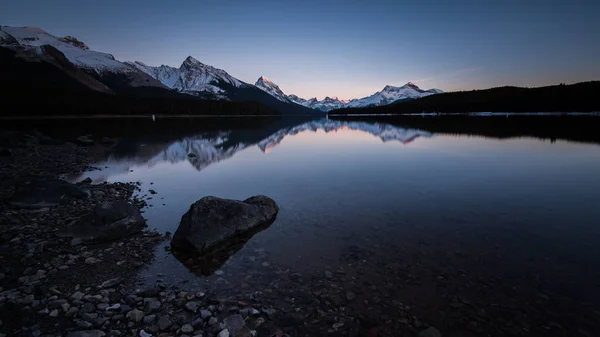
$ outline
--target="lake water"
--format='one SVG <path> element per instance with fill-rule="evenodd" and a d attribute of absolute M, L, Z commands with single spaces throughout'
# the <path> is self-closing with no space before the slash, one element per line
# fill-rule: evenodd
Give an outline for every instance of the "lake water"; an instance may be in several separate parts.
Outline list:
<path fill-rule="evenodd" d="M 103 170 L 87 172 L 73 179 L 93 178 L 94 182 L 141 181 L 142 194 L 152 198 L 144 214 L 150 227 L 162 232 L 174 232 L 191 203 L 207 195 L 237 199 L 263 194 L 275 199 L 281 209 L 274 223 L 222 255 L 200 262 L 184 257 L 175 258 L 165 247 L 158 247 L 156 261 L 142 274 L 147 285 L 163 281 L 224 296 L 255 297 L 293 312 L 338 310 L 385 327 L 390 321 L 398 336 L 403 330 L 402 325 L 421 320 L 438 327 L 445 336 L 522 335 L 595 336 L 599 334 L 600 302 L 600 146 L 595 132 L 585 135 L 576 131 L 591 127 L 585 121 L 579 130 L 570 123 L 556 122 L 550 133 L 529 118 L 523 127 L 491 128 L 480 116 L 463 123 L 416 118 L 412 120 L 322 120 L 302 121 L 276 120 L 263 123 L 209 126 L 202 122 L 155 121 L 150 130 L 120 136 L 116 150 L 99 159 L 97 166 Z M 185 131 L 178 132 L 175 123 L 186 123 Z"/>

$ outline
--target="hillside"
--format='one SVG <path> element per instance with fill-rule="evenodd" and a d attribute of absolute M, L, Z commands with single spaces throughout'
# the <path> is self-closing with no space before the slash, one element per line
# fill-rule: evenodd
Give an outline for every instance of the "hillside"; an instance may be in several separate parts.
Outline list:
<path fill-rule="evenodd" d="M 15 51 L 0 47 L 0 98 L 3 103 L 2 116 L 105 115 L 167 114 L 204 115 L 280 115 L 277 111 L 255 102 L 236 102 L 203 100 L 193 96 L 177 93 L 165 88 L 153 86 L 141 86 L 135 87 L 126 85 L 125 75 L 111 74 L 100 76 L 94 76 L 72 65 L 59 50 L 50 46 L 43 46 L 46 57 L 42 59 L 29 60 L 25 57 L 17 57 Z"/>

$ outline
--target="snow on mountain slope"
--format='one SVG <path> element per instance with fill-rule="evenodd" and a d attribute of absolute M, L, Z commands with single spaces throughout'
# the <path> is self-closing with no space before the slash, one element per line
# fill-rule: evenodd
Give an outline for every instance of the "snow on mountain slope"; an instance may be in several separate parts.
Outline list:
<path fill-rule="evenodd" d="M 126 65 L 116 60 L 112 55 L 91 50 L 82 42 L 71 36 L 59 38 L 46 32 L 40 28 L 36 27 L 18 27 L 0 26 L 0 30 L 4 33 L 0 36 L 0 45 L 15 47 L 15 43 L 22 48 L 33 48 L 42 55 L 41 46 L 46 45 L 51 45 L 64 54 L 67 59 L 76 66 L 93 70 L 100 72 L 104 71 L 123 72 L 127 72 L 131 69 Z"/>
<path fill-rule="evenodd" d="M 230 75 L 225 71 L 202 63 L 190 56 L 188 56 L 179 69 L 180 73 L 178 81 L 175 83 L 174 88 L 183 91 L 194 91 L 203 87 L 204 85 L 222 82 L 238 87 L 242 86 L 244 83 Z"/>
<path fill-rule="evenodd" d="M 170 66 L 163 65 L 156 67 L 149 66 L 139 61 L 133 62 L 125 62 L 125 63 L 138 69 L 156 79 L 168 87 L 173 88 L 178 79 L 179 75 L 178 69 Z"/>
<path fill-rule="evenodd" d="M 311 106 L 313 109 L 325 112 L 332 110 L 341 108 L 345 107 L 346 103 L 345 101 L 340 100 L 336 97 L 326 97 L 326 98 L 320 101 L 315 101 Z"/>
<path fill-rule="evenodd" d="M 262 76 L 256 81 L 255 86 L 264 91 L 268 93 L 279 100 L 283 102 L 290 103 L 296 103 L 286 96 L 280 88 L 274 83 L 267 78 Z"/>
<path fill-rule="evenodd" d="M 287 95 L 287 98 L 291 100 L 293 102 L 300 105 L 310 108 L 312 104 L 314 104 L 317 100 L 316 98 L 312 98 L 308 100 L 301 98 L 295 95 L 291 94 L 292 95 Z"/>
<path fill-rule="evenodd" d="M 225 91 L 217 85 L 223 83 L 237 87 L 241 87 L 247 84 L 230 75 L 225 71 L 202 63 L 189 55 L 179 68 L 163 65 L 156 67 L 147 65 L 138 61 L 125 63 L 140 70 L 156 79 L 168 87 L 182 92 L 194 94 L 197 93 L 207 93 L 215 95 L 218 99 L 227 99 L 224 95 Z"/>
<path fill-rule="evenodd" d="M 336 97 L 327 97 L 322 100 L 317 100 L 316 98 L 306 99 L 301 98 L 295 95 L 287 95 L 274 83 L 262 76 L 256 83 L 256 86 L 260 88 L 274 97 L 282 101 L 289 101 L 313 109 L 326 112 L 336 109 L 374 106 L 385 105 L 401 100 L 414 99 L 434 94 L 442 93 L 444 92 L 438 89 L 423 90 L 414 84 L 410 82 L 400 87 L 396 87 L 388 85 L 383 88 L 384 89 L 370 96 L 358 99 L 347 100 L 340 100 Z"/>
<path fill-rule="evenodd" d="M 346 107 L 364 107 L 386 105 L 400 100 L 413 99 L 419 98 L 438 93 L 442 93 L 440 89 L 423 90 L 411 82 L 408 83 L 400 87 L 396 87 L 388 85 L 383 88 L 383 90 L 367 97 L 350 101 Z"/>

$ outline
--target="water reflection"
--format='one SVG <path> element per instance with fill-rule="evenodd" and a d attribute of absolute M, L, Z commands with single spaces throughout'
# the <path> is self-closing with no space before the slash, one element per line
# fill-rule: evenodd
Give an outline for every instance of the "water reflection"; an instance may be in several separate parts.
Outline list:
<path fill-rule="evenodd" d="M 507 325 L 523 311 L 536 321 L 532 331 L 547 331 L 540 327 L 550 321 L 566 327 L 594 326 L 599 308 L 600 220 L 600 180 L 595 178 L 600 170 L 600 150 L 597 129 L 590 119 L 517 119 L 458 119 L 346 120 L 272 121 L 256 127 L 223 127 L 188 129 L 177 133 L 175 124 L 164 135 L 160 119 L 149 134 L 123 135 L 112 153 L 97 164 L 103 171 L 86 172 L 79 178 L 93 177 L 98 181 L 140 181 L 142 192 L 156 190 L 144 214 L 151 229 L 174 232 L 190 204 L 207 195 L 242 200 L 259 193 L 273 198 L 281 208 L 276 221 L 266 229 L 235 241 L 224 249 L 207 256 L 173 255 L 161 246 L 154 262 L 141 274 L 148 286 L 162 281 L 198 291 L 213 291 L 221 295 L 248 298 L 261 291 L 260 299 L 284 307 L 288 298 L 348 309 L 355 318 L 364 315 L 402 317 L 403 311 L 393 301 L 404 303 L 435 326 L 457 326 L 459 336 L 475 316 L 489 323 L 480 335 L 498 336 L 493 327 L 509 327 L 511 335 L 522 334 L 524 328 Z M 350 304 L 345 301 L 348 290 L 358 296 Z"/>
<path fill-rule="evenodd" d="M 212 132 L 203 132 L 171 142 L 160 142 L 156 143 L 136 142 L 125 139 L 116 148 L 104 161 L 99 162 L 96 166 L 105 169 L 94 172 L 87 172 L 83 175 L 71 177 L 72 180 L 83 179 L 83 176 L 92 178 L 95 183 L 105 181 L 110 174 L 127 172 L 134 166 L 143 166 L 152 167 L 160 163 L 169 163 L 174 164 L 185 161 L 190 163 L 196 170 L 200 171 L 211 165 L 230 158 L 240 151 L 249 147 L 257 145 L 263 153 L 268 153 L 277 146 L 287 137 L 296 135 L 303 132 L 317 132 L 334 133 L 348 130 L 363 132 L 378 138 L 383 142 L 399 142 L 406 145 L 421 137 L 429 138 L 434 135 L 429 132 L 416 129 L 405 128 L 384 123 L 341 121 L 324 119 L 311 121 L 294 126 L 285 126 L 264 138 L 258 138 L 255 133 L 244 130 L 232 130 Z"/>
<path fill-rule="evenodd" d="M 192 272 L 200 276 L 208 276 L 212 275 L 224 265 L 228 261 L 230 257 L 237 253 L 253 236 L 262 231 L 268 229 L 272 222 L 254 228 L 240 235 L 236 235 L 227 241 L 220 243 L 217 248 L 207 252 L 197 253 L 184 252 L 175 250 L 172 252 L 174 257 Z"/>

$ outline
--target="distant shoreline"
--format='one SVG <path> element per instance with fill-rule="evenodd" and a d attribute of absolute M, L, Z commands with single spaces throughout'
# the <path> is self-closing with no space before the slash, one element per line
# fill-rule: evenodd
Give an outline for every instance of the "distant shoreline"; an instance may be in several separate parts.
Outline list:
<path fill-rule="evenodd" d="M 327 114 L 331 117 L 361 117 L 384 116 L 477 116 L 481 117 L 490 116 L 600 116 L 600 111 L 595 112 L 476 112 L 454 113 L 406 113 L 392 114 L 394 113 L 386 114 L 371 114 L 367 113 L 363 114 Z"/>

